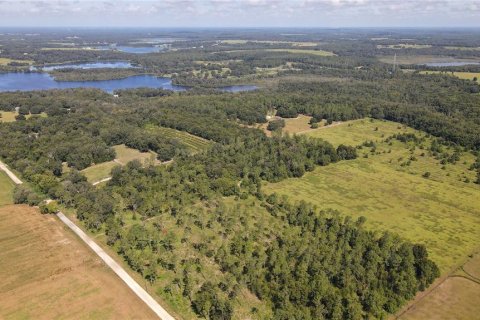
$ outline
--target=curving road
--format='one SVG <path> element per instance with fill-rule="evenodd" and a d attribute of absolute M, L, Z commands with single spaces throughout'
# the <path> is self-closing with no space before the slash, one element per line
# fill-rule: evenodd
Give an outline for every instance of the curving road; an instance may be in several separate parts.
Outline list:
<path fill-rule="evenodd" d="M 57 212 L 57 217 L 64 223 L 88 245 L 128 286 L 136 295 L 150 307 L 153 312 L 157 314 L 160 319 L 167 320 L 175 320 L 172 316 L 135 281 L 125 270 L 86 234 L 61 212 Z M 0 170 L 3 170 L 11 179 L 16 184 L 21 184 L 23 183 L 4 163 L 0 161 Z M 49 202 L 50 198 L 47 202 Z"/>

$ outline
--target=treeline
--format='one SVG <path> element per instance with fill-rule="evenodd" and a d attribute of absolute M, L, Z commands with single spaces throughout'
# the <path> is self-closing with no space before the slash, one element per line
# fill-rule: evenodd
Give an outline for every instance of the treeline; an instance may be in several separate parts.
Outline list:
<path fill-rule="evenodd" d="M 241 282 L 246 284 L 260 299 L 265 300 L 273 305 L 275 319 L 343 319 L 382 318 L 388 313 L 392 313 L 414 296 L 418 290 L 424 290 L 439 274 L 438 268 L 428 257 L 425 247 L 420 245 L 413 245 L 387 233 L 379 237 L 363 229 L 362 225 L 365 219 L 361 218 L 355 222 L 348 218 L 343 219 L 330 213 L 322 212 L 303 202 L 297 205 L 293 205 L 273 194 L 267 200 L 266 206 L 273 216 L 283 216 L 290 226 L 300 228 L 300 235 L 294 234 L 276 235 L 272 242 L 263 247 L 255 246 L 255 239 L 253 235 L 236 235 L 229 244 L 220 246 L 215 256 L 215 261 L 221 265 L 223 270 L 231 273 Z"/>

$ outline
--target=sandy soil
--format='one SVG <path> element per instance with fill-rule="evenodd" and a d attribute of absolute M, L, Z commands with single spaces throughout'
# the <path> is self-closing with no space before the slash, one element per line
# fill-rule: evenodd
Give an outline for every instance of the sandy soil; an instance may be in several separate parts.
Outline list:
<path fill-rule="evenodd" d="M 40 214 L 37 209 L 22 205 L 0 206 L 0 300 L 0 319 L 7 319 L 158 319 L 151 310 L 137 297 L 128 288 L 103 262 L 59 221 L 53 216 Z"/>

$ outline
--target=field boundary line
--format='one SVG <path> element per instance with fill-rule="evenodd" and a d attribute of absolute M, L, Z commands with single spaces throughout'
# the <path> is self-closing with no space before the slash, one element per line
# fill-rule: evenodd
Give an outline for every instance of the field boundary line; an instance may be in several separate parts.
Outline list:
<path fill-rule="evenodd" d="M 112 269 L 127 285 L 130 289 L 158 315 L 160 319 L 167 320 L 175 320 L 164 308 L 160 306 L 158 302 L 149 295 L 131 276 L 92 239 L 69 219 L 61 212 L 57 212 L 57 217 L 64 223 L 78 236 Z"/>

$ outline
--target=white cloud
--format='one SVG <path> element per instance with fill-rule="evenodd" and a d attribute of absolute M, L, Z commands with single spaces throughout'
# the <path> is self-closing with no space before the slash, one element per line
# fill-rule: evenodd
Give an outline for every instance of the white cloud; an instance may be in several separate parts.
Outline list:
<path fill-rule="evenodd" d="M 172 24 L 186 26 L 209 26 L 213 20 L 215 25 L 238 26 L 373 26 L 403 25 L 411 26 L 412 24 L 438 26 L 480 26 L 480 20 L 474 16 L 480 14 L 480 0 L 197 0 L 165 0 L 161 1 L 141 0 L 96 1 L 90 0 L 52 0 L 0 1 L 0 25 L 64 25 L 69 23 L 73 25 L 106 25 L 111 24 L 136 26 L 171 26 Z"/>

